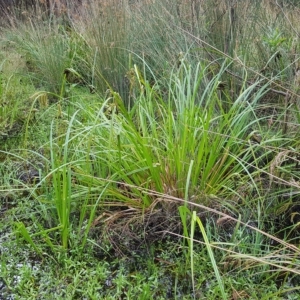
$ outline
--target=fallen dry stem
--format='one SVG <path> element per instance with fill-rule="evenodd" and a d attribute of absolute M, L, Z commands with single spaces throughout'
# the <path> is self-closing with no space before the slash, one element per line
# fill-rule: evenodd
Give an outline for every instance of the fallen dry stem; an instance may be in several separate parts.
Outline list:
<path fill-rule="evenodd" d="M 295 252 L 300 254 L 300 250 L 298 247 L 284 241 L 255 227 L 250 225 L 235 218 L 227 214 L 206 206 L 179 198 L 161 193 L 151 190 L 120 182 L 113 181 L 108 179 L 102 179 L 103 181 L 112 183 L 116 183 L 120 185 L 124 185 L 125 187 L 134 188 L 140 191 L 145 194 L 153 196 L 160 200 L 168 202 L 174 202 L 182 204 L 188 204 L 190 205 L 221 216 L 245 226 L 277 242 L 287 248 Z M 296 183 L 288 182 L 279 178 L 276 178 L 284 183 L 291 185 L 297 188 L 300 188 Z M 263 173 L 269 174 L 269 173 L 262 170 Z"/>
<path fill-rule="evenodd" d="M 287 267 L 271 262 L 267 259 L 271 257 L 268 255 L 264 257 L 257 257 L 245 254 L 238 253 L 232 250 L 226 249 L 215 244 L 216 243 L 211 243 L 210 246 L 214 248 L 222 251 L 226 251 L 227 253 L 231 254 L 231 257 L 247 259 L 248 261 L 252 261 L 264 264 L 267 264 L 274 267 L 278 269 L 281 269 L 285 271 L 294 273 L 300 275 L 300 270 L 294 269 Z M 175 232 L 166 231 L 166 233 L 182 238 L 187 239 L 191 239 L 189 238 L 179 234 L 173 233 Z M 206 243 L 198 240 L 193 241 L 199 244 L 206 245 Z M 290 261 L 280 261 L 280 263 L 292 264 L 291 263 Z M 277 258 L 278 260 L 278 256 L 274 256 L 275 260 Z M 249 265 L 246 267 L 249 268 Z M 251 227 L 254 229 L 256 228 Z M 242 221 L 241 224 L 243 224 Z"/>

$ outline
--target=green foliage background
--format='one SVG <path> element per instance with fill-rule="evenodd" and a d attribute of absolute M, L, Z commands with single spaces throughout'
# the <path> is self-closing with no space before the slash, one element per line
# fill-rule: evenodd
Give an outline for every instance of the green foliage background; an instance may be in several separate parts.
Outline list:
<path fill-rule="evenodd" d="M 299 269 L 297 239 L 299 216 L 299 82 L 299 6 L 291 1 L 195 1 L 97 1 L 79 6 L 67 1 L 45 8 L 42 0 L 34 6 L 21 2 L 2 10 L 0 45 L 0 196 L 3 218 L 0 238 L 4 248 L 1 264 L 2 297 L 13 295 L 22 299 L 45 299 L 45 281 L 52 282 L 57 296 L 65 299 L 127 297 L 143 299 L 190 298 L 211 299 L 298 299 Z M 9 261 L 8 252 L 14 253 L 14 262 Z M 29 264 L 19 264 L 18 257 Z M 87 279 L 89 271 L 96 276 Z M 65 292 L 58 287 L 67 284 Z"/>

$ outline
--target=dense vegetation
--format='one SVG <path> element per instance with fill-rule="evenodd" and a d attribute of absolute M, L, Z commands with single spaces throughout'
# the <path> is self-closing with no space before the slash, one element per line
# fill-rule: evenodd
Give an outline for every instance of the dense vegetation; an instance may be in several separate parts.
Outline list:
<path fill-rule="evenodd" d="M 240 1 L 211 0 L 77 1 L 0 1 L 1 12 L 0 55 L 0 194 L 1 207 L 0 236 L 0 299 L 299 299 L 300 270 L 299 266 L 300 150 L 300 54 L 300 8 L 297 1 L 244 0 Z"/>

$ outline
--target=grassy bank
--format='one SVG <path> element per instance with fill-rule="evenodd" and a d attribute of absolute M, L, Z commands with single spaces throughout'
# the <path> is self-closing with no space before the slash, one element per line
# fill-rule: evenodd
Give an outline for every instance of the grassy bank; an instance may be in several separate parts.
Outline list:
<path fill-rule="evenodd" d="M 299 26 L 297 19 L 300 8 L 290 0 L 281 5 L 268 1 L 165 1 L 136 2 L 116 1 L 77 5 L 62 1 L 60 6 L 23 10 L 23 5 L 5 13 L 0 39 L 0 197 L 1 205 L 0 240 L 1 261 L 0 294 L 3 299 L 299 299 L 298 227 L 299 217 Z"/>

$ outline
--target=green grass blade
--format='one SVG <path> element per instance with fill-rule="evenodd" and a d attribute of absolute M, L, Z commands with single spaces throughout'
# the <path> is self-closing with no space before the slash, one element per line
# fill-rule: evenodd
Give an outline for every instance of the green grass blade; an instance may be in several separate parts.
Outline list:
<path fill-rule="evenodd" d="M 214 256 L 213 251 L 207 236 L 203 225 L 199 217 L 197 215 L 196 217 L 196 212 L 193 212 L 193 222 L 197 222 L 198 224 L 204 239 L 207 250 L 213 267 L 214 271 L 223 299 L 226 300 L 227 298 L 225 291 L 224 284 L 218 269 L 216 261 Z"/>

